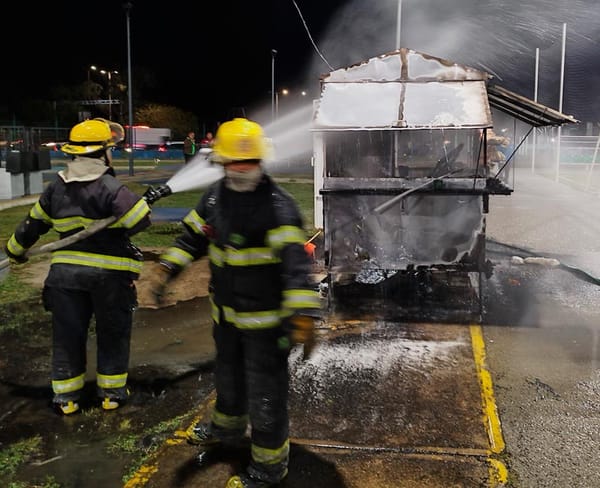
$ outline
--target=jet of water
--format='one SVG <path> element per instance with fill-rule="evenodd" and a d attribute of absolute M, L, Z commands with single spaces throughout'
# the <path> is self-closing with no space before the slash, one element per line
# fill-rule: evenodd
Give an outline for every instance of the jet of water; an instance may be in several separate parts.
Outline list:
<path fill-rule="evenodd" d="M 272 139 L 274 150 L 273 158 L 265 162 L 266 168 L 272 172 L 284 172 L 293 168 L 312 172 L 310 164 L 312 153 L 312 136 L 310 131 L 313 111 L 312 104 L 302 106 L 264 126 L 265 134 Z"/>
<path fill-rule="evenodd" d="M 166 183 L 171 189 L 173 193 L 178 192 L 206 188 L 219 179 L 224 175 L 223 167 L 219 165 L 211 163 L 208 159 L 206 153 L 199 153 L 171 177 Z"/>

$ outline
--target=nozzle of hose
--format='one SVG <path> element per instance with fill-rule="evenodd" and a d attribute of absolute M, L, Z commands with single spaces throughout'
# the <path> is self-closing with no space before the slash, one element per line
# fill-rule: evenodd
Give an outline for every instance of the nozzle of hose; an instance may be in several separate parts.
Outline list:
<path fill-rule="evenodd" d="M 154 204 L 158 199 L 168 196 L 172 194 L 172 190 L 169 186 L 165 184 L 166 185 L 161 185 L 155 188 L 150 185 L 143 195 L 143 197 L 147 202 L 150 205 Z"/>

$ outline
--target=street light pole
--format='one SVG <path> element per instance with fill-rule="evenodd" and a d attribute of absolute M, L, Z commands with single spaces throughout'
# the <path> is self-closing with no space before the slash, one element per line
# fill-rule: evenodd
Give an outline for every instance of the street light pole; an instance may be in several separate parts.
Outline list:
<path fill-rule="evenodd" d="M 109 112 L 109 120 L 112 120 L 112 75 L 113 73 L 118 74 L 118 71 L 109 71 L 101 70 L 100 72 L 107 75 L 108 85 L 108 90 Z"/>
<path fill-rule="evenodd" d="M 109 120 L 112 120 L 112 91 L 111 87 L 112 83 L 112 72 L 108 70 L 108 90 L 109 110 Z"/>
<path fill-rule="evenodd" d="M 402 0 L 398 0 L 397 16 L 396 35 L 396 49 L 400 49 L 401 47 L 401 20 L 402 14 L 401 16 L 402 6 Z"/>
<path fill-rule="evenodd" d="M 275 120 L 276 114 L 276 104 L 275 81 L 275 57 L 277 53 L 277 50 L 273 49 L 271 51 L 272 56 L 271 75 L 271 108 L 272 122 L 276 121 Z"/>
<path fill-rule="evenodd" d="M 134 163 L 133 140 L 133 113 L 132 90 L 132 80 L 131 57 L 131 46 L 130 23 L 130 14 L 133 6 L 132 2 L 126 2 L 122 5 L 126 13 L 127 48 L 128 79 L 128 83 L 127 87 L 128 91 L 128 134 L 127 139 L 129 143 L 129 176 L 134 176 Z"/>

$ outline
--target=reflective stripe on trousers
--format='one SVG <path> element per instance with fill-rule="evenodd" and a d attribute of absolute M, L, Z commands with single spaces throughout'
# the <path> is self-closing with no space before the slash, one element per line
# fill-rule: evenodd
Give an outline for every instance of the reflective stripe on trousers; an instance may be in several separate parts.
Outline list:
<path fill-rule="evenodd" d="M 213 326 L 213 331 L 217 352 L 215 380 L 217 395 L 215 410 L 228 418 L 242 417 L 248 413 L 252 434 L 252 451 L 255 463 L 273 464 L 287 461 L 289 449 L 288 389 L 289 385 L 288 363 L 289 347 L 280 348 L 280 339 L 285 333 L 282 327 L 257 330 L 242 330 L 227 322 L 221 316 L 221 322 Z"/>
<path fill-rule="evenodd" d="M 69 289 L 48 286 L 44 288 L 44 305 L 52 314 L 53 335 L 52 372 L 53 391 L 57 394 L 67 392 L 73 393 L 83 388 L 83 380 L 87 367 L 86 351 L 88 331 L 92 316 L 95 316 L 95 326 L 97 349 L 97 370 L 100 388 L 117 388 L 125 386 L 127 376 L 133 311 L 136 301 L 136 294 L 133 282 L 120 276 L 108 276 L 104 279 L 94 280 L 87 290 Z"/>

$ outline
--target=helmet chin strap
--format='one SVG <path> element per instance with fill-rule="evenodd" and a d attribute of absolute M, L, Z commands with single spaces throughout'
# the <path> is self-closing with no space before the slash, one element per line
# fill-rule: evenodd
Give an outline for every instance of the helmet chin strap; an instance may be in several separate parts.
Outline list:
<path fill-rule="evenodd" d="M 229 169 L 225 165 L 225 186 L 230 189 L 237 192 L 250 192 L 255 190 L 262 178 L 263 172 L 261 167 L 258 164 L 257 167 L 246 171 L 236 171 Z"/>

